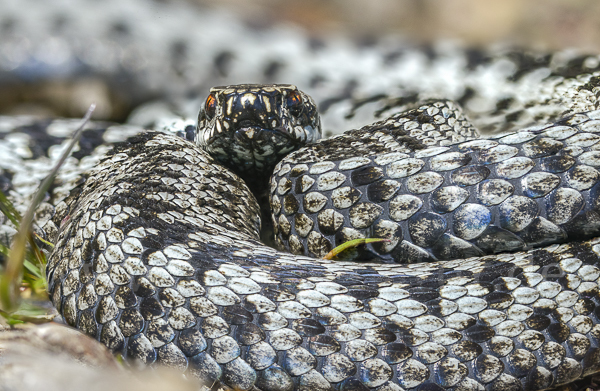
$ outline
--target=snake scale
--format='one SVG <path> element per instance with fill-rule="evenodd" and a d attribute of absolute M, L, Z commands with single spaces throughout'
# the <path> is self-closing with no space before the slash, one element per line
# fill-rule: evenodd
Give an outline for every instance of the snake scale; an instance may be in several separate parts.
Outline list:
<path fill-rule="evenodd" d="M 130 359 L 176 367 L 217 387 L 246 390 L 538 390 L 551 388 L 600 371 L 600 230 L 599 200 L 600 161 L 599 58 L 562 52 L 550 56 L 516 51 L 469 52 L 443 46 L 427 53 L 408 47 L 349 48 L 347 42 L 302 46 L 305 39 L 288 30 L 245 31 L 247 46 L 224 50 L 232 35 L 230 19 L 225 29 L 222 15 L 174 4 L 160 36 L 146 26 L 144 2 L 106 8 L 136 7 L 131 21 L 118 20 L 87 2 L 64 2 L 51 11 L 36 3 L 39 15 L 55 15 L 49 27 L 34 18 L 22 24 L 8 1 L 2 43 L 2 83 L 24 86 L 62 72 L 70 78 L 102 76 L 110 84 L 127 76 L 126 102 L 163 91 L 159 98 L 170 101 L 205 87 L 203 83 L 228 84 L 241 81 L 290 82 L 307 86 L 320 108 L 325 131 L 356 129 L 288 154 L 276 167 L 268 185 L 276 245 L 290 252 L 278 251 L 259 242 L 259 206 L 247 185 L 189 140 L 189 122 L 175 121 L 176 132 L 141 132 L 137 126 L 97 122 L 88 125 L 79 146 L 38 215 L 38 223 L 56 244 L 48 263 L 49 295 L 66 321 Z M 18 203 L 25 202 L 66 142 L 73 122 L 2 116 L 0 121 L 1 187 Z M 340 242 L 367 236 L 389 238 L 388 242 L 369 244 L 334 262 L 319 258 Z M 198 33 L 196 47 L 174 34 L 192 17 L 202 21 L 212 40 Z M 142 110 L 129 123 L 162 124 Z M 480 139 L 476 128 L 506 132 Z M 89 41 L 82 25 L 96 28 Z M 52 31 L 46 39 L 31 32 Z"/>

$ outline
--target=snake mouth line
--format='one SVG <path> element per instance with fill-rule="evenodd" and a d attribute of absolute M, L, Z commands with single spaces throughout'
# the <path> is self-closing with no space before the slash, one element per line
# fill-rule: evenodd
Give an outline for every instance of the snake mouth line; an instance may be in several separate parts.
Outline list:
<path fill-rule="evenodd" d="M 272 129 L 270 129 L 258 126 L 252 126 L 239 129 L 234 132 L 232 138 L 236 144 L 238 143 L 245 148 L 256 150 L 263 150 L 267 149 L 271 151 L 271 153 L 280 153 L 281 150 L 289 150 L 297 147 L 299 139 L 283 127 Z M 266 156 L 261 153 L 260 155 Z"/>
<path fill-rule="evenodd" d="M 259 126 L 247 126 L 239 129 L 235 131 L 235 138 L 244 137 L 249 140 L 257 140 L 266 137 L 283 136 L 289 139 L 293 139 L 293 135 L 283 127 L 269 129 Z"/>

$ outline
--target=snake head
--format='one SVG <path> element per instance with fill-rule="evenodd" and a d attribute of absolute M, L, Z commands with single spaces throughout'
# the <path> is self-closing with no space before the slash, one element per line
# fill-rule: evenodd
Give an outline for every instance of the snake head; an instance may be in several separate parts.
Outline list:
<path fill-rule="evenodd" d="M 199 114 L 195 142 L 221 163 L 234 171 L 248 182 L 252 182 L 257 178 L 269 177 L 275 165 L 287 154 L 319 139 L 321 135 L 320 119 L 313 99 L 293 85 L 279 85 L 275 84 L 265 85 L 244 84 L 212 88 L 203 108 Z"/>

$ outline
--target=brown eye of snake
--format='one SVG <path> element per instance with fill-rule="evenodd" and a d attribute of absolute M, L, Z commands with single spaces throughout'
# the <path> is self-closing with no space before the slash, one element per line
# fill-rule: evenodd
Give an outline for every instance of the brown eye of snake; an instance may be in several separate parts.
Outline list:
<path fill-rule="evenodd" d="M 297 91 L 294 91 L 290 92 L 286 99 L 286 103 L 290 112 L 293 116 L 299 116 L 302 111 L 303 103 L 302 98 L 299 92 Z"/>
<path fill-rule="evenodd" d="M 210 94 L 207 99 L 205 103 L 205 111 L 207 118 L 211 118 L 214 117 L 216 111 L 217 101 L 214 95 Z"/>

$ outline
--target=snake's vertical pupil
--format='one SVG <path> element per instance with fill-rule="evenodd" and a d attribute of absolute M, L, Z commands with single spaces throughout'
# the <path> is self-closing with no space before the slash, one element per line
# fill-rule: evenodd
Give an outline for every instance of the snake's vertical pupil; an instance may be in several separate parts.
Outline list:
<path fill-rule="evenodd" d="M 216 112 L 217 101 L 213 93 L 211 93 L 208 97 L 205 103 L 205 111 L 207 118 L 213 118 Z"/>
<path fill-rule="evenodd" d="M 286 103 L 288 108 L 290 112 L 293 116 L 298 116 L 301 114 L 303 106 L 303 101 L 301 96 L 299 92 L 297 91 L 292 91 L 287 95 L 286 99 Z"/>

